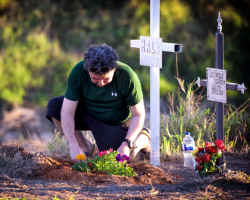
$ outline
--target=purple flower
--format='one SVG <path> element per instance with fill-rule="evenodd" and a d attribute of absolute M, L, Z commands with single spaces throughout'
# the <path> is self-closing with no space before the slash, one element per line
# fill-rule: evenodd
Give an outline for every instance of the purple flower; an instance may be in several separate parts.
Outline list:
<path fill-rule="evenodd" d="M 119 162 L 121 159 L 121 154 L 117 154 L 115 158 L 117 159 L 115 160 Z"/>
<path fill-rule="evenodd" d="M 130 161 L 130 157 L 124 154 L 122 157 L 123 159 L 128 161 L 129 159 Z"/>
<path fill-rule="evenodd" d="M 124 160 L 121 155 L 122 154 L 117 154 L 116 158 L 115 156 L 116 160 L 116 161 L 121 162 L 125 161 Z"/>

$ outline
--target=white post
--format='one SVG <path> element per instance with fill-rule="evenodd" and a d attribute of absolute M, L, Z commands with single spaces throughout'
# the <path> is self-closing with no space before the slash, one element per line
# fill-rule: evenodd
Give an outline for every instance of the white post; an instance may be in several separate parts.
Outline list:
<path fill-rule="evenodd" d="M 151 138 L 150 159 L 150 163 L 154 166 L 159 166 L 160 164 L 160 110 L 160 101 L 159 97 L 160 91 L 159 93 L 160 84 L 159 86 L 160 74 L 160 69 L 156 67 L 150 67 L 150 122 Z M 160 0 L 150 0 L 150 37 L 152 37 L 159 38 L 160 34 Z"/>
<path fill-rule="evenodd" d="M 140 48 L 140 65 L 149 66 L 150 68 L 150 120 L 151 138 L 150 159 L 150 163 L 154 166 L 160 166 L 160 90 L 160 84 L 159 86 L 160 78 L 160 68 L 162 68 L 162 51 L 173 52 L 177 53 L 182 51 L 182 45 L 174 43 L 163 43 L 161 38 L 159 38 L 160 34 L 160 0 L 150 0 L 150 37 L 144 36 L 140 36 L 140 40 L 131 40 L 130 46 L 136 48 Z"/>

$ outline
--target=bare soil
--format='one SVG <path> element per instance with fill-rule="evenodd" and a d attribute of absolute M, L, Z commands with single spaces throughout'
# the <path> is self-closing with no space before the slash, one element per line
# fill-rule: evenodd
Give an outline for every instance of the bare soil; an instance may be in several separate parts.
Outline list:
<path fill-rule="evenodd" d="M 19 198 L 25 197 L 41 199 L 52 199 L 55 195 L 61 199 L 69 199 L 71 195 L 75 199 L 182 199 L 180 198 L 189 199 L 250 199 L 250 155 L 228 152 L 225 155 L 227 169 L 218 174 L 212 174 L 204 178 L 200 178 L 193 169 L 183 168 L 183 158 L 180 156 L 173 156 L 164 159 L 159 167 L 155 167 L 149 164 L 147 160 L 140 161 L 130 164 L 130 167 L 134 168 L 138 175 L 134 177 L 127 177 L 111 175 L 106 175 L 102 173 L 90 173 L 73 171 L 70 167 L 74 164 L 69 158 L 63 158 L 47 156 L 42 153 L 27 152 L 25 148 L 14 145 L 6 145 L 2 144 L 0 147 L 0 157 L 7 157 L 12 160 L 8 163 L 5 159 L 0 159 L 0 197 Z"/>

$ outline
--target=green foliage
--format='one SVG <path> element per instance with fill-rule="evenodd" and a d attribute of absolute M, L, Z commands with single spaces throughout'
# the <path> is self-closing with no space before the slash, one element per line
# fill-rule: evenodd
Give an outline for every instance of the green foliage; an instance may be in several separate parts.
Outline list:
<path fill-rule="evenodd" d="M 46 1 L 2 0 L 0 6 L 0 75 L 1 82 L 0 89 L 0 99 L 13 103 L 23 104 L 24 99 L 40 106 L 45 106 L 49 98 L 58 95 L 64 94 L 69 72 L 76 63 L 81 60 L 84 52 L 90 44 L 99 44 L 106 43 L 114 47 L 118 53 L 121 61 L 131 66 L 139 74 L 145 98 L 149 96 L 149 68 L 139 66 L 139 51 L 135 48 L 130 48 L 130 39 L 139 39 L 140 35 L 150 36 L 150 8 L 149 1 L 108 1 L 96 0 L 94 5 L 91 1 L 64 1 L 59 4 L 51 0 Z M 215 0 L 210 2 L 198 0 L 194 4 L 192 0 L 183 1 L 179 0 L 169 1 L 161 1 L 160 10 L 160 35 L 164 42 L 176 42 L 183 45 L 183 52 L 178 55 L 179 75 L 189 82 L 199 76 L 204 79 L 206 67 L 213 67 L 215 62 L 214 54 L 215 42 L 216 22 L 218 11 L 220 11 L 223 19 L 223 30 L 225 37 L 225 67 L 228 71 L 228 80 L 234 82 L 244 82 L 247 88 L 249 84 L 249 79 L 241 73 L 249 74 L 249 62 L 247 58 L 247 49 L 249 41 L 247 33 L 249 32 L 249 17 L 246 2 L 242 0 L 235 2 L 231 0 L 219 3 Z M 171 53 L 163 53 L 163 66 L 161 70 L 160 89 L 161 97 L 176 89 L 174 75 L 176 75 L 176 55 Z M 235 91 L 230 97 L 235 99 L 239 98 Z M 247 99 L 248 93 L 241 97 Z"/>
<path fill-rule="evenodd" d="M 189 132 L 196 142 L 196 146 L 204 146 L 205 141 L 215 141 L 216 125 L 216 113 L 211 112 L 209 108 L 202 108 L 200 105 L 200 101 L 202 100 L 203 96 L 195 94 L 193 90 L 194 82 L 187 86 L 187 92 L 184 86 L 184 82 L 178 78 L 177 79 L 184 94 L 184 98 L 179 89 L 177 94 L 178 102 L 175 102 L 176 95 L 175 92 L 168 94 L 168 104 L 170 111 L 170 115 L 162 115 L 160 124 L 161 128 L 160 134 L 161 142 L 161 150 L 163 154 L 169 155 L 173 152 L 182 152 L 182 141 L 185 132 Z M 249 105 L 250 107 L 249 99 L 237 109 L 228 103 L 226 109 L 225 108 L 226 113 L 224 117 L 224 125 L 225 145 L 230 147 L 234 150 L 243 150 L 249 148 L 250 139 L 248 134 L 249 132 L 250 120 Z M 178 106 L 175 105 L 178 103 Z"/>
<path fill-rule="evenodd" d="M 8 47 L 1 53 L 5 56 L 0 57 L 0 77 L 1 81 L 0 90 L 0 98 L 12 103 L 22 103 L 24 97 L 28 98 L 32 98 L 41 105 L 46 105 L 47 102 L 46 93 L 50 87 L 50 93 L 57 95 L 63 94 L 66 85 L 67 77 L 70 69 L 76 62 L 78 60 L 66 55 L 61 50 L 56 40 L 50 42 L 45 34 L 38 34 L 34 33 L 29 35 L 21 42 L 18 37 L 18 33 L 14 33 L 12 27 L 6 27 L 2 30 L 4 37 L 4 44 Z M 27 94 L 26 90 L 33 90 L 38 88 L 38 91 L 34 94 Z M 45 91 L 45 93 L 41 92 Z"/>
<path fill-rule="evenodd" d="M 234 151 L 246 149 L 249 147 L 250 141 L 249 133 L 250 131 L 249 124 L 250 126 L 250 115 L 248 107 L 250 106 L 249 99 L 248 100 L 238 108 L 237 109 L 233 106 L 229 104 L 225 105 L 227 106 L 227 112 L 224 118 L 224 126 L 225 144 L 229 144 L 229 145 Z"/>
<path fill-rule="evenodd" d="M 200 107 L 200 103 L 202 96 L 195 95 L 193 89 L 194 83 L 189 84 L 186 92 L 184 85 L 184 81 L 179 80 L 181 88 L 185 95 L 185 98 L 181 94 L 179 89 L 177 95 L 179 102 L 179 106 L 175 106 L 175 92 L 168 94 L 168 104 L 170 111 L 170 115 L 162 115 L 160 124 L 161 128 L 161 148 L 162 152 L 169 154 L 172 152 L 182 152 L 182 140 L 184 136 L 185 132 L 190 132 L 195 141 L 198 146 L 202 145 L 205 141 L 209 140 L 209 141 L 213 140 L 214 130 L 215 124 L 212 119 L 210 115 L 210 109 L 204 109 Z"/>
<path fill-rule="evenodd" d="M 79 171 L 86 171 L 90 173 L 91 173 L 91 170 L 95 171 L 99 171 L 109 175 L 114 174 L 112 175 L 129 176 L 135 176 L 137 175 L 133 169 L 127 166 L 128 165 L 124 162 L 120 162 L 116 161 L 116 157 L 118 153 L 117 151 L 113 151 L 107 154 L 104 154 L 100 156 L 97 154 L 92 157 L 94 158 L 90 158 L 85 162 L 79 161 L 81 162 L 77 163 L 72 166 L 72 169 Z"/>
<path fill-rule="evenodd" d="M 54 200 L 60 200 L 56 195 L 51 199 Z"/>
<path fill-rule="evenodd" d="M 56 195 L 51 199 L 54 200 L 59 200 L 61 199 L 56 196 Z M 74 200 L 74 198 L 70 196 L 69 199 L 70 200 Z"/>

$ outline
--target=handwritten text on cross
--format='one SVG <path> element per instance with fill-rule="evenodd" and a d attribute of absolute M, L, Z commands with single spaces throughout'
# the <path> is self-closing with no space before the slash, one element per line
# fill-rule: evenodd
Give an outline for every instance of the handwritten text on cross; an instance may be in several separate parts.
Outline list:
<path fill-rule="evenodd" d="M 156 38 L 152 37 L 140 36 L 140 65 L 142 65 L 152 67 L 162 68 L 162 38 Z"/>

